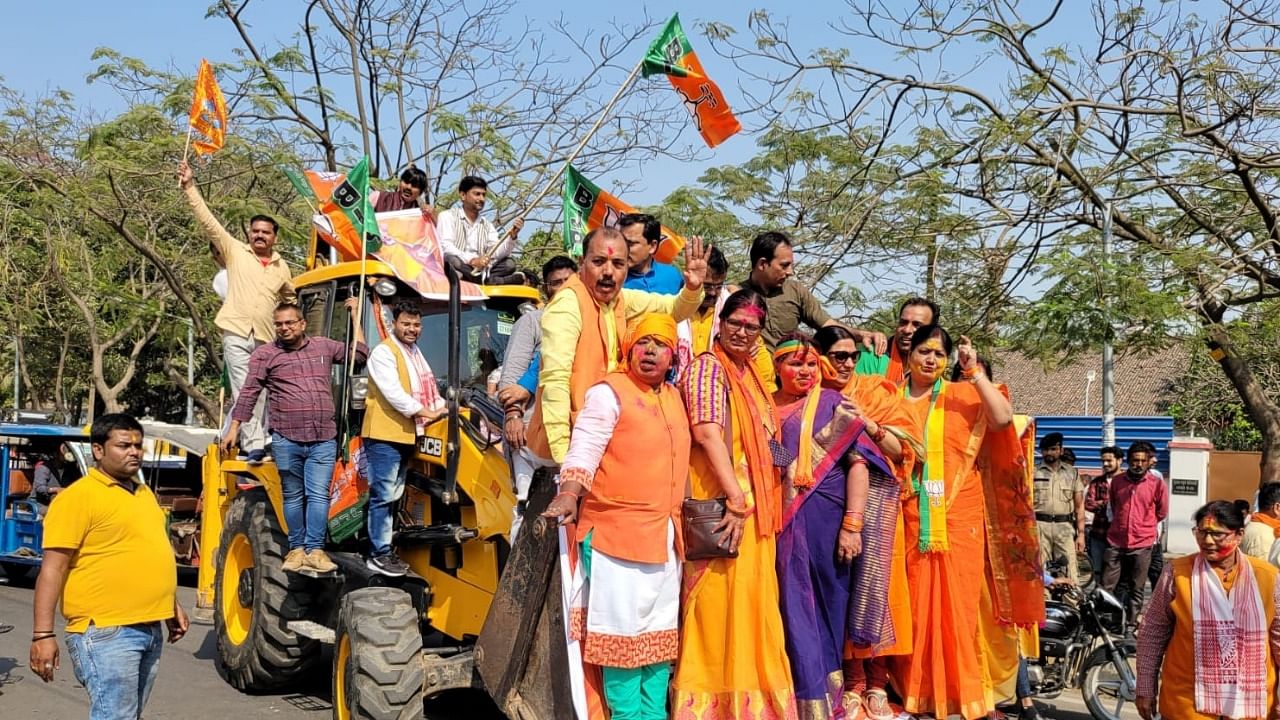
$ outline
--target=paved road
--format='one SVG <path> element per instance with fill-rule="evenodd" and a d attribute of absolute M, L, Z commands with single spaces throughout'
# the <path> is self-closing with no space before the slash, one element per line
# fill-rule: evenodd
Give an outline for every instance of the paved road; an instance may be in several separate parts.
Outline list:
<path fill-rule="evenodd" d="M 304 686 L 273 694 L 249 695 L 238 692 L 220 678 L 215 668 L 216 647 L 212 624 L 193 621 L 189 634 L 176 645 L 166 646 L 154 690 L 146 710 L 146 720 L 185 719 L 198 720 L 232 718 L 247 720 L 270 718 L 285 720 L 325 720 L 331 716 L 330 672 L 318 671 L 313 681 Z M 61 649 L 62 664 L 52 683 L 45 685 L 28 670 L 32 608 L 32 580 L 15 580 L 11 586 L 0 586 L 0 620 L 16 626 L 14 631 L 0 635 L 0 716 L 6 720 L 37 718 L 45 720 L 88 717 L 88 703 L 84 690 L 75 679 L 64 645 Z M 494 720 L 502 717 L 481 693 L 461 692 L 428 705 L 427 720 Z M 194 588 L 179 587 L 179 599 L 189 611 L 195 604 Z M 331 661 L 327 655 L 321 667 L 328 667 Z"/>
<path fill-rule="evenodd" d="M 194 621 L 188 635 L 176 645 L 165 647 L 158 678 L 146 712 L 147 720 L 195 720 L 231 718 L 246 720 L 269 718 L 284 720 L 323 720 L 331 716 L 330 673 L 317 672 L 311 684 L 274 694 L 247 695 L 234 690 L 219 677 L 215 668 L 215 641 L 212 624 Z M 63 646 L 62 667 L 51 684 L 44 684 L 27 669 L 31 617 L 32 579 L 18 579 L 10 586 L 0 586 L 0 621 L 16 625 L 15 631 L 0 635 L 0 717 L 10 720 L 21 718 L 86 718 L 88 707 L 86 693 L 76 681 Z M 502 718 L 486 697 L 478 693 L 463 692 L 428 704 L 427 720 L 498 720 Z M 1071 691 L 1050 702 L 1041 703 L 1044 716 L 1058 720 L 1091 720 L 1078 691 Z M 194 608 L 194 589 L 180 586 L 178 595 L 186 608 Z M 1126 720 L 1139 720 L 1136 712 L 1129 708 L 1125 714 Z M 321 666 L 327 666 L 331 661 L 327 656 Z"/>

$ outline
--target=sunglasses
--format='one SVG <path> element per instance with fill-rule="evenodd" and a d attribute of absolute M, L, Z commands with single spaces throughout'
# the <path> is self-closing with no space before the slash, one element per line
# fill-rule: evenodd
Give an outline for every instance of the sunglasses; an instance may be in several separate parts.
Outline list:
<path fill-rule="evenodd" d="M 826 354 L 828 358 L 837 363 L 843 363 L 853 361 L 858 357 L 858 351 L 831 351 Z"/>

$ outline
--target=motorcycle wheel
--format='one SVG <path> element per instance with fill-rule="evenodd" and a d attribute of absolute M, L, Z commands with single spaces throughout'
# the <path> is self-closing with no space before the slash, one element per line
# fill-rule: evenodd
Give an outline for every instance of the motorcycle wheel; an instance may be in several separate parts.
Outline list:
<path fill-rule="evenodd" d="M 1081 689 L 1083 699 L 1091 714 L 1097 720 L 1122 720 L 1122 716 L 1127 706 L 1134 706 L 1135 700 L 1136 688 L 1126 688 L 1124 680 L 1108 656 L 1105 648 L 1098 648 L 1089 658 L 1086 664 Z M 1125 659 L 1128 665 L 1131 678 L 1136 678 L 1136 657 L 1126 655 Z"/>

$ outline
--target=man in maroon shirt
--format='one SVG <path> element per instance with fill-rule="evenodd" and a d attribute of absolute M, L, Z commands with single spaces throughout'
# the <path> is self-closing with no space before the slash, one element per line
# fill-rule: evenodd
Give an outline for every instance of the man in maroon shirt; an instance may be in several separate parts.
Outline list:
<path fill-rule="evenodd" d="M 412 165 L 401 173 L 398 188 L 394 191 L 375 191 L 373 199 L 374 212 L 387 212 L 411 209 L 419 209 L 427 219 L 434 224 L 434 215 L 429 205 L 422 201 L 427 185 L 427 175 L 420 169 Z"/>
<path fill-rule="evenodd" d="M 1125 454 L 1116 446 L 1107 446 L 1100 450 L 1102 473 L 1090 481 L 1086 489 L 1084 501 L 1085 508 L 1092 516 L 1087 537 L 1087 552 L 1090 562 L 1093 583 L 1100 586 L 1104 567 L 1104 553 L 1108 546 L 1107 537 L 1110 526 L 1109 510 L 1110 506 L 1110 485 L 1115 476 L 1119 474 Z"/>
<path fill-rule="evenodd" d="M 1110 509 L 1111 523 L 1107 537 L 1109 547 L 1104 552 L 1103 588 L 1114 594 L 1118 585 L 1123 582 L 1127 592 L 1126 622 L 1131 630 L 1136 627 L 1143 605 L 1148 571 L 1152 556 L 1152 549 L 1158 538 L 1158 526 L 1168 515 L 1169 490 L 1163 479 L 1151 471 L 1156 462 L 1155 447 L 1147 441 L 1136 441 L 1128 447 L 1128 471 L 1113 478 L 1110 485 Z"/>
<path fill-rule="evenodd" d="M 335 411 L 331 388 L 331 365 L 347 362 L 348 345 L 323 337 L 307 337 L 304 315 L 297 304 L 279 303 L 273 314 L 276 341 L 258 347 L 250 357 L 247 378 L 231 414 L 232 422 L 220 444 L 225 453 L 234 446 L 240 424 L 250 418 L 259 394 L 267 388 L 267 412 L 273 451 L 281 482 L 290 549 L 282 566 L 285 571 L 296 572 L 307 566 L 319 572 L 331 572 L 337 567 L 323 550 L 328 518 L 329 488 L 337 453 Z M 357 300 L 347 299 L 347 307 L 355 322 L 356 362 L 365 363 L 369 351 L 364 343 Z"/>

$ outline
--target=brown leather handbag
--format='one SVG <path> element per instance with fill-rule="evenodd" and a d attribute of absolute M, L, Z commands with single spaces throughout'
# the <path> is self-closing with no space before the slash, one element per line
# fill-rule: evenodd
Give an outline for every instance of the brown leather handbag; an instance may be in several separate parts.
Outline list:
<path fill-rule="evenodd" d="M 737 558 L 738 551 L 717 545 L 723 537 L 723 532 L 713 531 L 723 519 L 727 510 L 726 498 L 704 499 L 689 498 L 682 502 L 681 515 L 682 535 L 684 542 L 686 560 L 707 560 L 721 558 Z"/>

